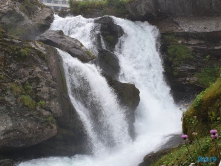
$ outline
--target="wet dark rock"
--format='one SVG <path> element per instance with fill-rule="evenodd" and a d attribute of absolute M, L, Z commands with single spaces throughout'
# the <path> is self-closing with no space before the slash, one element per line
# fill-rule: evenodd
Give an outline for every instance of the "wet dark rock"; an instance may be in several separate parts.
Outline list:
<path fill-rule="evenodd" d="M 168 17 L 192 17 L 215 16 L 219 16 L 221 15 L 221 11 L 219 10 L 221 6 L 221 2 L 217 0 L 198 0 L 194 1 L 190 0 L 166 0 L 168 1 L 162 0 L 135 0 L 126 4 L 126 9 L 128 10 L 129 14 L 128 18 L 132 19 L 133 20 L 146 20 L 151 21 L 155 19 L 163 18 Z"/>
<path fill-rule="evenodd" d="M 101 41 L 103 39 L 105 45 L 107 50 L 110 50 L 112 53 L 114 50 L 115 46 L 117 43 L 119 38 L 124 34 L 123 30 L 120 26 L 115 24 L 112 18 L 108 16 L 105 16 L 95 20 L 94 22 L 100 24 L 100 34 L 98 34 L 98 38 L 97 36 L 99 42 L 98 45 L 100 45 L 100 49 L 101 47 L 102 49 L 101 44 L 102 46 Z"/>
<path fill-rule="evenodd" d="M 119 61 L 116 55 L 109 51 L 102 49 L 103 50 L 99 50 L 98 57 L 96 60 L 96 65 L 98 65 L 102 70 L 102 71 L 108 75 L 112 76 L 115 80 L 116 78 L 117 80 L 118 76 L 120 70 Z"/>
<path fill-rule="evenodd" d="M 77 58 L 83 62 L 88 62 L 93 59 L 95 58 L 88 49 L 83 46 L 83 44 L 76 39 L 72 38 L 68 36 L 64 35 L 63 31 L 57 31 L 49 30 L 44 33 L 45 34 L 40 35 L 37 39 L 45 44 L 53 46 L 58 48 L 69 53 L 72 56 Z"/>
<path fill-rule="evenodd" d="M 0 159 L 0 165 L 3 166 L 14 166 L 14 161 L 10 159 Z"/>
<path fill-rule="evenodd" d="M 136 136 L 135 135 L 134 128 L 133 124 L 135 120 L 135 111 L 138 105 L 140 100 L 140 96 L 139 95 L 140 91 L 135 87 L 135 85 L 127 83 L 122 83 L 105 74 L 103 74 L 107 80 L 107 81 L 109 85 L 115 92 L 118 98 L 119 102 L 123 107 L 126 111 L 126 118 L 128 122 L 129 126 L 129 130 L 132 137 Z"/>
<path fill-rule="evenodd" d="M 181 135 L 173 135 L 166 143 L 160 146 L 158 150 L 155 151 L 157 152 L 153 152 L 149 154 L 148 154 L 143 158 L 143 162 L 138 165 L 140 166 L 149 166 L 152 162 L 156 161 L 164 155 L 168 153 L 173 149 L 178 147 L 179 146 L 183 144 L 183 138 L 182 140 Z M 148 156 L 151 155 L 151 158 Z"/>

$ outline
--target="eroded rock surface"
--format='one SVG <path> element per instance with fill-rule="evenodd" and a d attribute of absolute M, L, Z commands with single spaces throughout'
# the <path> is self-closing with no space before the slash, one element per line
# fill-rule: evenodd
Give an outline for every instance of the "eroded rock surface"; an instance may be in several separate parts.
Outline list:
<path fill-rule="evenodd" d="M 58 48 L 69 53 L 72 56 L 77 58 L 83 62 L 88 62 L 96 57 L 88 50 L 88 49 L 84 47 L 82 43 L 76 39 L 72 38 L 68 36 L 64 35 L 63 31 L 58 31 L 48 30 L 37 38 L 37 39 L 45 44 L 53 46 Z"/>
<path fill-rule="evenodd" d="M 0 25 L 3 29 L 7 31 L 7 33 L 20 38 L 21 39 L 33 39 L 37 36 L 42 33 L 50 27 L 50 25 L 54 18 L 53 11 L 48 7 L 38 2 L 38 0 L 1 0 L 0 3 Z"/>
<path fill-rule="evenodd" d="M 221 9 L 221 2 L 218 0 L 194 0 L 196 1 L 188 0 L 134 0 L 126 5 L 126 7 L 130 14 L 129 17 L 130 18 L 134 20 L 150 20 L 155 19 L 161 17 L 191 17 L 196 16 L 194 17 L 211 16 L 220 16 L 221 14 L 220 7 Z"/>
<path fill-rule="evenodd" d="M 102 39 L 103 41 L 105 46 L 107 50 L 113 52 L 116 44 L 117 44 L 119 38 L 124 34 L 123 30 L 120 26 L 115 24 L 112 18 L 108 16 L 104 16 L 94 21 L 94 22 L 99 24 L 100 26 L 100 34 L 98 34 L 98 49 L 101 48 L 102 44 Z"/>
<path fill-rule="evenodd" d="M 0 51 L 0 103 L 0 141 L 0 150 L 9 147 L 24 147 L 34 145 L 52 137 L 57 133 L 57 129 L 54 117 L 61 116 L 62 112 L 59 102 L 58 97 L 57 83 L 55 82 L 47 65 L 45 54 L 44 54 L 38 49 L 36 49 L 38 43 L 32 42 L 24 42 L 17 40 L 8 38 L 5 36 L 7 38 L 1 38 Z M 31 46 L 35 44 L 35 47 Z"/>

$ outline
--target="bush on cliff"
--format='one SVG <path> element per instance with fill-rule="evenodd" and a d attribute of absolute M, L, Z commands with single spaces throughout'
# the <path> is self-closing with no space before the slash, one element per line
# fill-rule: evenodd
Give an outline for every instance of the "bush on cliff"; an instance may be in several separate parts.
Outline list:
<path fill-rule="evenodd" d="M 112 15 L 121 17 L 126 15 L 128 12 L 125 7 L 125 4 L 129 2 L 131 0 L 103 0 L 99 1 L 97 0 L 89 1 L 91 0 L 79 1 L 69 0 L 70 8 L 72 13 L 75 14 L 89 15 L 95 13 L 93 12 L 98 12 L 102 14 L 103 15 Z"/>

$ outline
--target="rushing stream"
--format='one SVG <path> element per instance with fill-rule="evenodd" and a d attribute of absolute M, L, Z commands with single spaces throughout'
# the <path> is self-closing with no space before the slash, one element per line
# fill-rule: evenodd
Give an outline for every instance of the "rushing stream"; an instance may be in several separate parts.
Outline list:
<path fill-rule="evenodd" d="M 136 139 L 132 141 L 127 130 L 128 126 L 125 120 L 125 115 L 124 110 L 119 104 L 113 91 L 108 85 L 104 77 L 101 76 L 99 69 L 92 64 L 83 64 L 78 60 L 71 57 L 68 53 L 58 50 L 63 60 L 63 61 L 70 98 L 80 117 L 83 123 L 91 142 L 93 155 L 76 155 L 72 157 L 54 157 L 42 159 L 37 159 L 25 162 L 19 164 L 19 166 L 137 166 L 146 154 L 157 149 L 170 138 L 170 134 L 176 134 L 181 132 L 181 123 L 180 119 L 182 113 L 174 103 L 169 91 L 170 91 L 163 78 L 163 69 L 161 59 L 158 51 L 157 44 L 158 30 L 146 22 L 134 22 L 114 17 L 113 18 L 116 24 L 120 25 L 123 29 L 125 34 L 121 38 L 115 49 L 115 53 L 119 59 L 120 65 L 120 70 L 119 81 L 134 84 L 140 91 L 140 102 L 137 108 L 134 126 L 135 125 Z M 65 34 L 75 38 L 82 42 L 85 46 L 96 55 L 97 54 L 95 36 L 99 31 L 99 26 L 96 26 L 93 19 L 86 19 L 80 16 L 63 18 L 55 16 L 55 20 L 51 27 L 52 30 L 63 30 Z M 98 115 L 99 119 L 95 118 L 94 114 Z"/>

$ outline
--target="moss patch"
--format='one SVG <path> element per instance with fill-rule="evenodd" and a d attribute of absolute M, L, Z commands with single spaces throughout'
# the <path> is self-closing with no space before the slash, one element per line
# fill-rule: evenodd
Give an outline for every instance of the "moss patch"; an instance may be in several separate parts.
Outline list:
<path fill-rule="evenodd" d="M 25 106 L 32 110 L 35 109 L 36 104 L 34 100 L 29 96 L 27 95 L 21 95 L 18 99 L 18 101 L 20 104 Z"/>
<path fill-rule="evenodd" d="M 114 44 L 115 40 L 114 36 L 110 35 L 104 35 L 104 40 L 110 43 L 110 44 Z"/>

